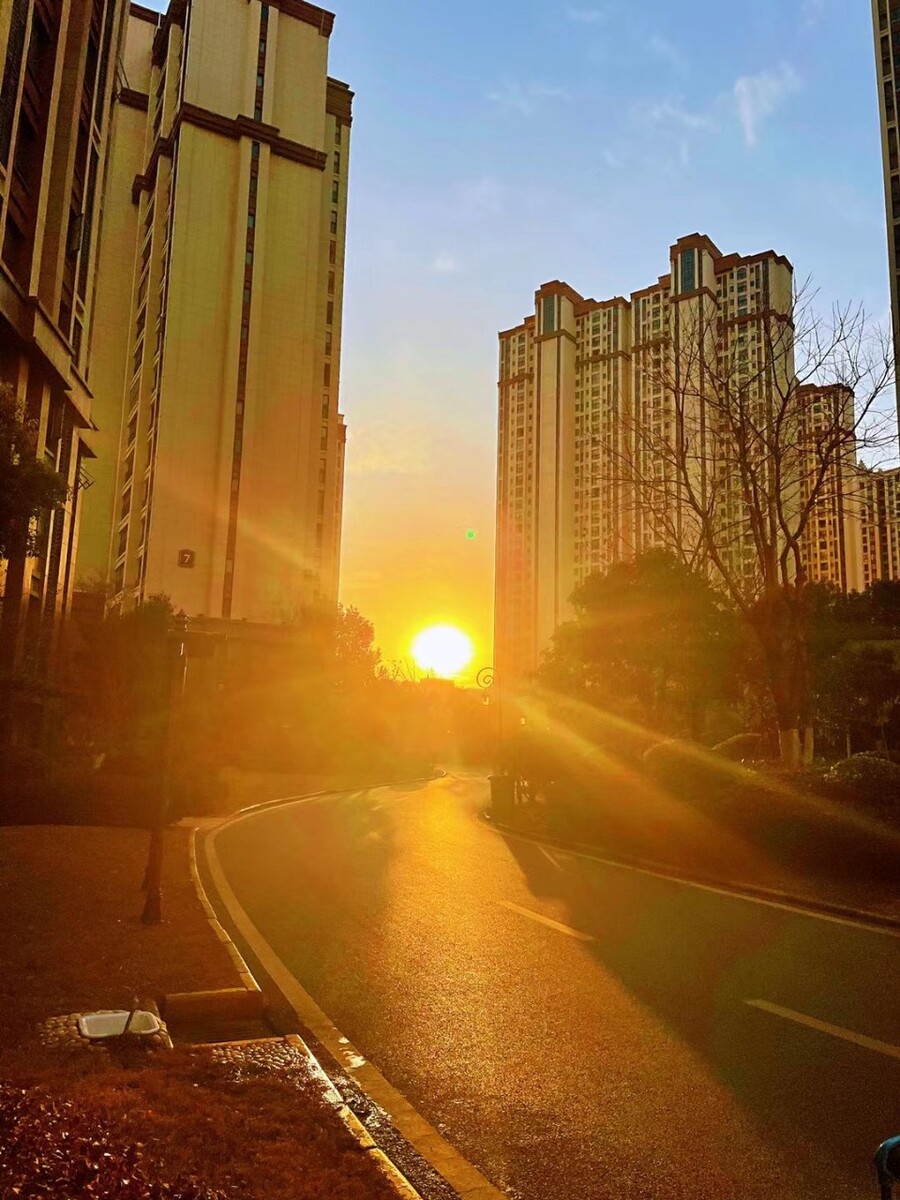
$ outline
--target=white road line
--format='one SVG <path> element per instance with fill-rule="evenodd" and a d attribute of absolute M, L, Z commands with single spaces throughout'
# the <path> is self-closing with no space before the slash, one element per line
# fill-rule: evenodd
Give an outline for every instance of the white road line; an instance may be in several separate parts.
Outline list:
<path fill-rule="evenodd" d="M 893 1058 L 900 1059 L 900 1047 L 868 1037 L 789 1009 L 776 1005 L 764 1000 L 749 999 L 745 1001 L 747 1005 L 794 1022 L 812 1029 Z"/>
<path fill-rule="evenodd" d="M 733 889 L 700 882 L 650 867 L 630 864 L 585 851 L 553 847 L 555 851 L 561 858 L 577 858 L 622 871 L 643 875 L 732 899 L 792 913 L 811 919 L 867 931 L 900 940 L 900 930 L 867 922 L 864 918 L 843 917 L 807 908 L 787 902 L 774 900 Z M 532 837 L 505 831 L 497 836 L 538 845 Z"/>
<path fill-rule="evenodd" d="M 573 938 L 585 942 L 592 942 L 596 939 L 591 935 L 586 934 L 528 909 L 510 902 L 500 901 L 501 906 Z"/>
<path fill-rule="evenodd" d="M 537 847 L 540 852 L 556 869 L 561 870 L 561 865 L 551 852 L 543 844 L 537 844 Z"/>

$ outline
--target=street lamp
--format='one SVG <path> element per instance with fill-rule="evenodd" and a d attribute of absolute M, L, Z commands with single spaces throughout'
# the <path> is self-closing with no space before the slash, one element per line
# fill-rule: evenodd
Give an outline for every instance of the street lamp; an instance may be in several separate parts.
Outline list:
<path fill-rule="evenodd" d="M 143 886 L 146 894 L 145 904 L 141 919 L 142 923 L 152 925 L 162 923 L 162 877 L 164 832 L 171 800 L 175 724 L 182 716 L 186 682 L 188 619 L 184 613 L 179 613 L 166 633 L 165 650 L 164 699 L 165 706 L 162 724 L 162 735 L 160 749 L 160 772 L 157 778 L 158 795 L 156 816 L 151 829 L 148 857 Z"/>
<path fill-rule="evenodd" d="M 490 703 L 490 693 L 496 685 L 497 691 L 498 728 L 496 756 L 498 760 L 502 760 L 503 754 L 503 703 L 502 680 L 493 666 L 487 666 L 480 669 L 476 676 L 476 683 L 483 694 L 483 702 L 487 707 Z M 498 761 L 498 766 L 502 766 L 502 761 Z"/>

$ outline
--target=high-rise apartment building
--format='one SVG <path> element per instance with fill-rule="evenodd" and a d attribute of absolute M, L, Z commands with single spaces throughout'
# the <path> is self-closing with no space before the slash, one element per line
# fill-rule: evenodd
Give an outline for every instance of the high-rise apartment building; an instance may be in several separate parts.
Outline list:
<path fill-rule="evenodd" d="M 876 66 L 878 85 L 887 227 L 887 239 L 895 361 L 900 361 L 900 143 L 898 139 L 898 87 L 900 83 L 900 0 L 872 0 Z M 898 392 L 898 413 L 900 413 L 900 392 Z"/>
<path fill-rule="evenodd" d="M 171 0 L 165 17 L 132 3 L 128 19 L 113 129 L 100 262 L 98 313 L 105 335 L 97 354 L 96 481 L 86 506 L 79 571 L 104 577 L 116 604 L 126 607 L 161 592 L 190 615 L 275 624 L 337 594 L 345 428 L 338 411 L 345 237 L 352 92 L 326 72 L 333 15 L 301 0 Z"/>
<path fill-rule="evenodd" d="M 767 406 L 767 388 L 793 380 L 792 265 L 773 250 L 747 257 L 721 253 L 707 237 L 696 233 L 670 247 L 670 272 L 626 299 L 589 300 L 559 281 L 544 284 L 535 295 L 535 311 L 522 324 L 500 333 L 497 570 L 494 642 L 497 666 L 505 679 L 518 679 L 534 671 L 559 624 L 571 615 L 569 597 L 587 575 L 654 547 L 689 544 L 695 515 L 672 474 L 672 458 L 657 451 L 664 445 L 687 445 L 695 493 L 717 488 L 716 519 L 731 529 L 743 528 L 745 512 L 738 472 L 733 469 L 732 434 L 709 398 L 716 385 L 708 380 L 718 371 L 726 395 L 744 394 L 746 403 Z M 812 575 L 848 587 L 860 586 L 859 526 L 849 517 L 845 498 L 856 489 L 856 466 L 848 455 L 846 466 L 830 469 L 822 489 L 822 519 L 807 534 Z M 812 390 L 802 407 L 810 427 L 796 432 L 796 474 L 802 479 L 801 459 L 814 460 L 820 424 L 837 402 L 852 412 L 852 395 L 840 389 Z M 724 534 L 721 553 L 734 558 L 733 568 L 755 569 L 742 535 Z"/>
<path fill-rule="evenodd" d="M 59 628 L 72 594 L 80 509 L 90 480 L 86 467 L 95 391 L 93 352 L 105 333 L 98 319 L 95 288 L 103 182 L 107 167 L 108 127 L 124 14 L 121 0 L 7 0 L 0 7 L 0 382 L 11 388 L 22 416 L 37 429 L 37 454 L 61 475 L 70 490 L 64 507 L 38 521 L 35 557 L 14 553 L 0 565 L 0 674 L 15 672 L 25 663 L 42 675 L 49 669 Z"/>
<path fill-rule="evenodd" d="M 866 588 L 879 580 L 892 581 L 900 580 L 900 467 L 885 471 L 865 470 L 860 471 L 861 509 L 862 586 Z"/>
<path fill-rule="evenodd" d="M 844 592 L 864 590 L 863 549 L 865 498 L 864 478 L 867 472 L 857 464 L 855 397 L 850 388 L 834 385 L 829 387 L 804 386 L 797 389 L 797 407 L 802 428 L 798 432 L 806 451 L 799 480 L 801 501 L 808 504 L 813 487 L 817 488 L 817 496 L 801 541 L 801 557 L 809 580 L 818 583 L 830 583 Z M 833 443 L 836 431 L 841 431 L 842 453 L 837 457 L 821 443 Z"/>

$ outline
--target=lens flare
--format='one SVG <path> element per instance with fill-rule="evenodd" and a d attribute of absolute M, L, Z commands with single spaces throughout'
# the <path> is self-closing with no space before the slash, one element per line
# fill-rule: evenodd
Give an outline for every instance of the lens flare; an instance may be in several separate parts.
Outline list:
<path fill-rule="evenodd" d="M 471 661 L 474 653 L 471 640 L 460 630 L 450 625 L 435 625 L 419 633 L 412 643 L 412 656 L 419 669 L 432 672 L 442 678 L 455 678 Z"/>

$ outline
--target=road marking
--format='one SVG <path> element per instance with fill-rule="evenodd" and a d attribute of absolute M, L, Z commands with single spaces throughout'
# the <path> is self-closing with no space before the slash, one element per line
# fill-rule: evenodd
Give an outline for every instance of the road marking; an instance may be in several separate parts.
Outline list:
<path fill-rule="evenodd" d="M 812 1029 L 893 1058 L 900 1059 L 900 1046 L 892 1045 L 817 1019 L 787 1008 L 782 1007 L 763 1000 L 749 999 L 745 1001 L 747 1005 L 794 1022 Z"/>
<path fill-rule="evenodd" d="M 786 902 L 774 900 L 729 888 L 704 883 L 645 866 L 630 864 L 585 851 L 558 847 L 553 848 L 561 858 L 579 858 L 618 870 L 639 874 L 737 900 L 792 913 L 808 918 L 900 939 L 900 930 L 869 923 L 863 918 L 844 917 L 814 910 Z M 543 846 L 531 837 L 513 832 L 494 830 L 496 836 Z"/>
<path fill-rule="evenodd" d="M 540 852 L 555 869 L 562 870 L 561 865 L 555 857 L 550 852 L 547 848 L 541 844 L 537 844 L 537 847 Z"/>
<path fill-rule="evenodd" d="M 500 901 L 501 906 L 571 937 L 584 942 L 591 942 L 595 940 L 594 936 L 579 931 L 533 911 L 510 902 Z"/>

